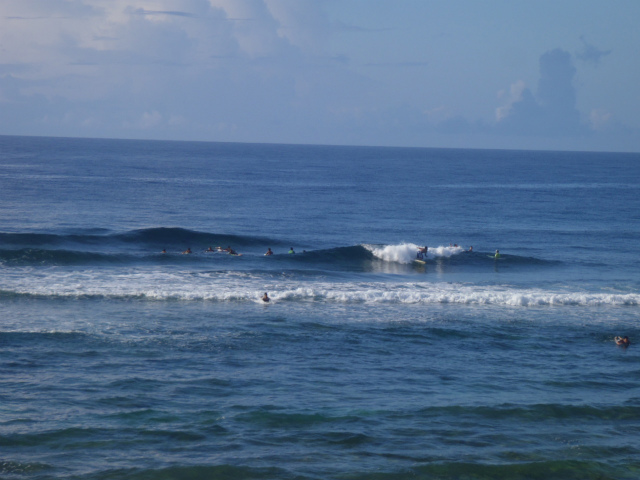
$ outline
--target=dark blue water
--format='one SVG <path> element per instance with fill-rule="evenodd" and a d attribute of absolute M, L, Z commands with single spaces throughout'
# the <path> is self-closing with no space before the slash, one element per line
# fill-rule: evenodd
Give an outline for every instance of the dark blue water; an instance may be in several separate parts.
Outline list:
<path fill-rule="evenodd" d="M 628 154 L 262 145 L 0 137 L 0 478 L 44 478 L 429 479 L 636 479 L 640 474 L 640 360 L 634 340 L 639 339 L 640 287 L 640 155 Z M 414 263 L 418 246 L 430 246 L 425 264 Z M 616 335 L 629 335 L 633 344 L 626 349 L 615 345 Z M 231 246 L 240 256 L 206 249 Z"/>

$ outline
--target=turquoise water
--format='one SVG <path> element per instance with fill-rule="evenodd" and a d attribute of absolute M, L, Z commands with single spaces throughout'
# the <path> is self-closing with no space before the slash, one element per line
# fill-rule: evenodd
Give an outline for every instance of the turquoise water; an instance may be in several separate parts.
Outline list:
<path fill-rule="evenodd" d="M 258 145 L 0 137 L 0 477 L 5 478 L 63 478 L 398 479 L 631 479 L 640 476 L 640 360 L 634 340 L 639 338 L 640 155 L 619 154 Z M 430 246 L 425 266 L 413 263 L 418 246 Z M 241 256 L 205 251 L 209 246 L 232 246 Z M 628 335 L 633 343 L 627 350 L 614 345 L 615 335 Z M 260 301 L 266 290 L 272 302 Z M 269 246 L 276 255 L 263 256 Z"/>

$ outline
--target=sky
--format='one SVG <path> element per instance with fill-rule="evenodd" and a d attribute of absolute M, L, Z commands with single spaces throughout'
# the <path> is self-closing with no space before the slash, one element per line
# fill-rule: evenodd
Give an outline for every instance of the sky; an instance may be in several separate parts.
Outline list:
<path fill-rule="evenodd" d="M 19 135 L 314 144 L 640 152 L 640 0 L 71 0 L 0 0 L 0 135 Z"/>

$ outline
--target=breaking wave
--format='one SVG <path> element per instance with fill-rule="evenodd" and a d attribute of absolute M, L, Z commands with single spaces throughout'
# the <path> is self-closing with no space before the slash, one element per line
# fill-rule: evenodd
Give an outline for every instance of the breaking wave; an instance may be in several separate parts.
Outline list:
<path fill-rule="evenodd" d="M 610 306 L 640 306 L 640 294 L 620 292 L 590 292 L 493 285 L 480 286 L 451 283 L 409 282 L 326 282 L 289 280 L 286 275 L 266 275 L 256 272 L 216 271 L 196 273 L 190 272 L 151 272 L 142 270 L 126 274 L 118 273 L 111 274 L 71 273 L 48 273 L 27 278 L 23 277 L 5 278 L 0 281 L 0 297 L 22 296 L 37 297 L 108 298 L 158 300 L 206 301 L 227 302 L 260 302 L 264 291 L 268 291 L 273 303 L 284 302 L 320 302 L 350 304 L 410 304 L 423 305 L 446 304 L 473 305 L 492 305 L 516 307 L 573 306 L 599 307 Z"/>
<path fill-rule="evenodd" d="M 219 261 L 221 256 L 206 252 L 207 247 L 230 246 L 243 254 L 243 261 L 264 260 L 263 254 L 268 246 L 273 247 L 274 255 L 262 264 L 265 268 L 281 267 L 283 262 L 300 267 L 308 266 L 342 270 L 367 271 L 366 266 L 376 262 L 400 265 L 411 265 L 416 258 L 419 246 L 412 243 L 389 245 L 364 244 L 320 249 L 297 249 L 297 255 L 287 255 L 291 241 L 255 236 L 245 236 L 202 232 L 179 228 L 149 228 L 120 233 L 107 233 L 100 229 L 84 234 L 14 233 L 0 233 L 0 266 L 54 266 L 146 264 L 185 263 Z M 425 260 L 429 263 L 460 265 L 488 265 L 493 262 L 488 252 L 470 252 L 458 246 L 435 246 L 429 248 Z M 537 266 L 558 263 L 542 259 L 515 255 L 504 255 L 500 260 L 502 265 Z M 184 256 L 179 254 L 189 246 L 195 255 Z M 166 249 L 168 255 L 161 255 L 161 251 Z"/>

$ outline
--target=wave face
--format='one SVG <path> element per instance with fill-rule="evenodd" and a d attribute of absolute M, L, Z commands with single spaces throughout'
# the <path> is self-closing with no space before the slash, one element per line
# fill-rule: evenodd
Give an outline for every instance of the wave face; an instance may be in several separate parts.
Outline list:
<path fill-rule="evenodd" d="M 387 272 L 395 265 L 413 265 L 419 246 L 412 243 L 404 243 L 396 245 L 375 245 L 367 244 L 319 249 L 298 249 L 295 255 L 287 254 L 291 242 L 270 238 L 212 233 L 176 228 L 150 228 L 120 233 L 78 234 L 0 233 L 0 266 L 76 266 L 80 265 L 165 264 L 177 261 L 187 263 L 219 261 L 224 255 L 217 248 L 230 246 L 242 253 L 245 261 L 261 259 L 262 263 L 253 267 L 273 268 L 265 259 L 281 269 L 283 262 L 299 267 L 320 267 L 347 271 L 380 270 L 380 262 L 387 264 Z M 425 259 L 427 264 L 442 266 L 489 266 L 495 263 L 490 253 L 470 252 L 458 246 L 438 246 L 429 248 Z M 560 262 L 513 255 L 503 255 L 499 260 L 501 266 L 553 266 Z M 192 248 L 193 255 L 176 257 L 187 248 Z M 272 248 L 275 254 L 267 259 L 263 258 L 267 248 Z M 211 246 L 215 251 L 208 251 Z"/>
<path fill-rule="evenodd" d="M 121 233 L 81 234 L 16 233 L 0 233 L 0 247 L 31 248 L 48 246 L 53 247 L 83 246 L 92 247 L 120 247 L 124 245 L 158 249 L 174 247 L 182 248 L 189 245 L 216 246 L 232 244 L 236 246 L 244 247 L 268 245 L 280 243 L 272 239 L 257 237 L 208 233 L 189 229 L 161 227 L 157 228 L 139 229 Z"/>

